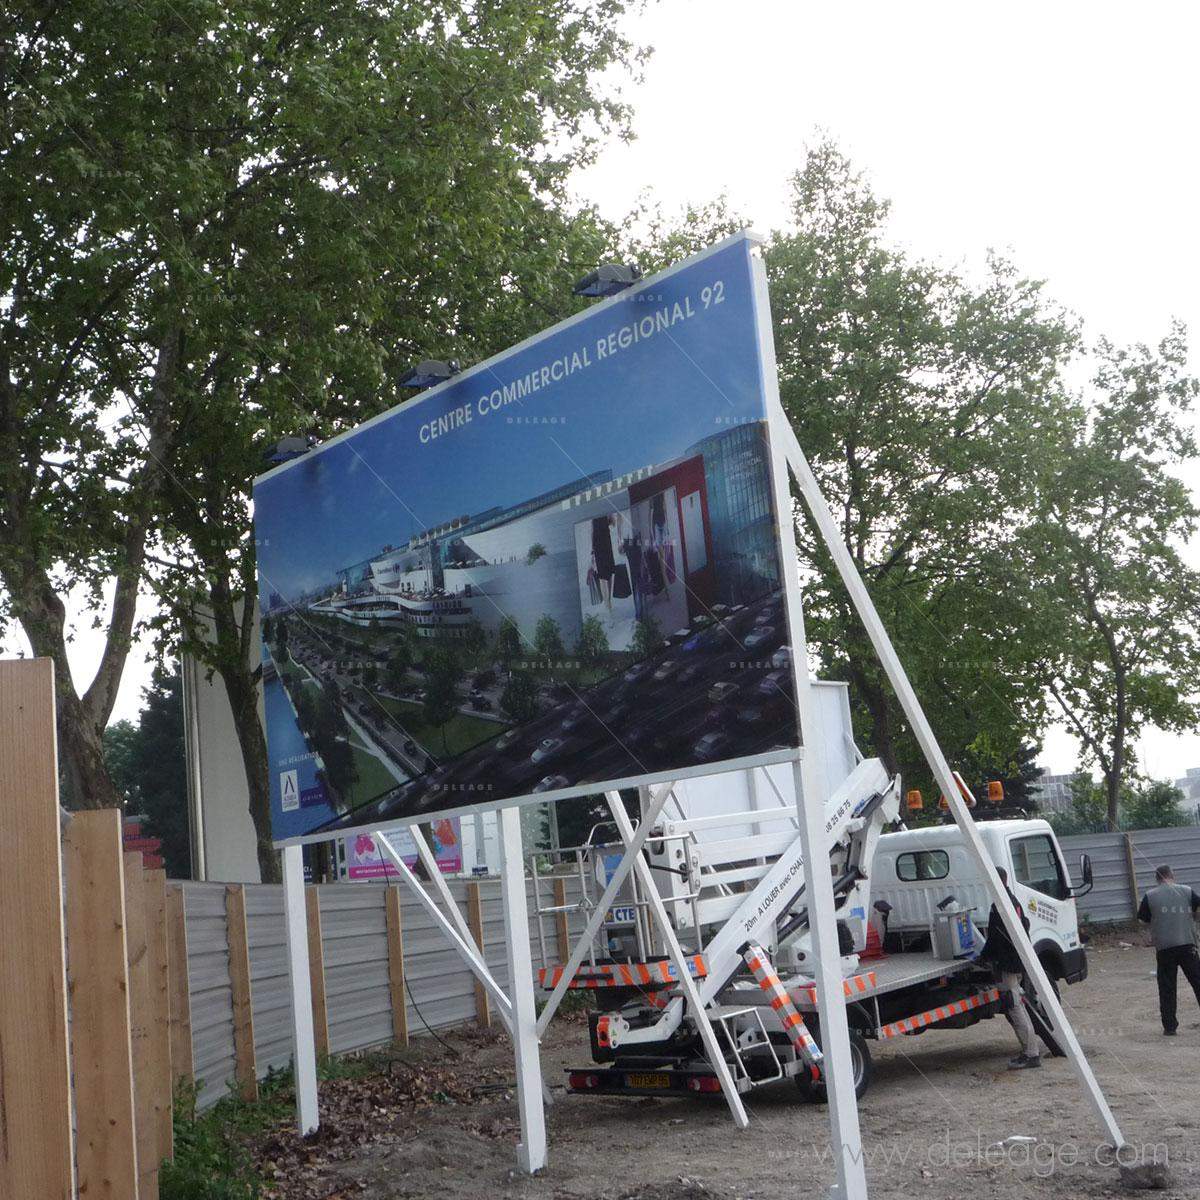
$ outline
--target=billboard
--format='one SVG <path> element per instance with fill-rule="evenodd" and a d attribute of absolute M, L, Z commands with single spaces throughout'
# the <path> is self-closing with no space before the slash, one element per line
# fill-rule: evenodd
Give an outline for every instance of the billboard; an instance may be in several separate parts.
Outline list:
<path fill-rule="evenodd" d="M 791 758 L 798 744 L 761 353 L 770 322 L 755 282 L 754 240 L 742 233 L 658 276 L 652 277 L 263 476 L 254 491 L 273 831 L 276 842 L 304 841 L 531 800 L 547 800 Z"/>
<path fill-rule="evenodd" d="M 401 875 L 383 856 L 371 832 L 360 831 L 344 840 L 346 878 L 353 881 L 397 880 Z M 459 874 L 463 869 L 461 826 L 458 818 L 442 818 L 431 823 L 428 830 L 428 843 L 440 870 L 446 874 Z M 384 830 L 391 845 L 408 867 L 413 868 L 419 859 L 416 845 L 407 827 L 401 827 L 395 830 Z"/>

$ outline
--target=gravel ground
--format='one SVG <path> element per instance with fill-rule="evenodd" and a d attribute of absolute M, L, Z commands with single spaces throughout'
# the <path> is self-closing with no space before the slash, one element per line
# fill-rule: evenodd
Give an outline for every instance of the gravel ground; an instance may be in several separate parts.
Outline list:
<path fill-rule="evenodd" d="M 558 1099 L 548 1112 L 549 1166 L 534 1179 L 515 1172 L 516 1099 L 500 1087 L 471 1102 L 413 1108 L 378 1141 L 363 1145 L 348 1161 L 317 1164 L 299 1196 L 445 1197 L 449 1200 L 583 1200 L 694 1200 L 826 1195 L 832 1177 L 826 1109 L 799 1103 L 793 1084 L 772 1085 L 746 1097 L 752 1124 L 737 1132 L 721 1098 L 655 1099 L 582 1098 L 562 1094 L 562 1068 L 588 1064 L 586 1026 L 577 1019 L 555 1024 L 543 1049 L 543 1067 Z M 1067 1060 L 1046 1058 L 1041 1071 L 1010 1073 L 1005 1065 L 1017 1046 L 1006 1021 L 996 1018 L 964 1031 L 933 1031 L 872 1046 L 875 1079 L 859 1107 L 871 1197 L 878 1198 L 1091 1197 L 1126 1194 L 1115 1165 L 1098 1159 L 1102 1131 Z M 1081 1041 L 1128 1142 L 1169 1163 L 1170 1181 L 1161 1196 L 1200 1198 L 1200 1115 L 1197 1110 L 1200 1057 L 1200 1012 L 1181 978 L 1179 1037 L 1166 1040 L 1158 1025 L 1153 954 L 1139 933 L 1108 932 L 1092 939 L 1090 979 L 1063 993 Z M 460 1059 L 430 1039 L 419 1039 L 402 1057 L 412 1066 L 443 1064 L 461 1075 L 503 1079 L 512 1064 L 507 1039 L 464 1032 L 445 1037 Z M 1013 1136 L 1035 1141 L 994 1146 Z"/>

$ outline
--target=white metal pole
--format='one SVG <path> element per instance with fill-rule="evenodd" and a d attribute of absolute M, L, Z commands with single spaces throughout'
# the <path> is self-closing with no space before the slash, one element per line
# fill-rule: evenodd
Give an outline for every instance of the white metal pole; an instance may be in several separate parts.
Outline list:
<path fill-rule="evenodd" d="M 640 853 L 634 859 L 634 867 L 646 893 L 647 900 L 658 924 L 670 959 L 675 965 L 681 987 L 702 1039 L 707 1055 L 720 1083 L 728 1105 L 738 1127 L 744 1129 L 749 1123 L 745 1109 L 691 973 L 649 866 Z M 628 845 L 633 840 L 634 832 L 619 792 L 609 791 L 606 797 L 622 840 Z"/>
<path fill-rule="evenodd" d="M 533 968 L 529 940 L 528 913 L 519 810 L 509 806 L 498 813 L 501 853 L 501 885 L 505 935 L 512 1001 L 512 1036 L 516 1069 L 516 1080 L 522 1139 L 517 1149 L 518 1163 L 525 1172 L 534 1173 L 546 1167 L 547 1147 L 534 993 Z"/>
<path fill-rule="evenodd" d="M 836 1182 L 829 1195 L 837 1200 L 867 1200 L 867 1189 L 843 982 L 836 913 L 825 828 L 826 797 L 816 786 L 810 751 L 820 736 L 815 722 L 800 590 L 791 497 L 784 454 L 784 431 L 790 431 L 780 403 L 765 268 L 761 258 L 753 259 L 755 307 L 769 435 L 769 451 L 774 505 L 778 519 L 786 619 L 801 748 L 793 769 L 805 879 L 822 1050 L 824 1055 L 823 1074 L 827 1094 L 831 1145 L 836 1161 Z"/>
<path fill-rule="evenodd" d="M 948 764 L 862 580 L 793 431 L 784 420 L 785 451 L 799 489 L 855 607 L 925 757 L 976 862 L 983 870 L 991 897 L 1020 956 L 1038 999 L 1047 1011 L 1056 1036 L 1060 1040 L 1112 1145 L 1122 1147 L 1124 1138 L 1074 1032 L 987 853 Z"/>
<path fill-rule="evenodd" d="M 285 923 L 292 1012 L 293 1058 L 298 1129 L 303 1136 L 315 1131 L 319 1124 L 315 1037 L 314 1032 L 302 846 L 293 845 L 282 848 L 282 859 Z"/>
<path fill-rule="evenodd" d="M 462 913 L 435 862 L 432 881 L 441 896 L 450 916 L 445 916 L 383 832 L 376 831 L 372 835 L 380 846 L 383 854 L 397 871 L 424 908 L 483 985 L 497 1005 L 497 1014 L 507 1030 L 512 1033 L 512 1005 L 487 966 L 482 947 L 478 947 Z M 419 853 L 423 846 L 432 862 L 432 857 L 420 832 L 415 826 L 411 828 Z M 543 1083 L 542 1088 L 544 1102 L 548 1105 L 554 1103 L 549 1088 Z"/>
<path fill-rule="evenodd" d="M 386 857 L 401 876 L 426 912 L 441 929 L 443 933 L 479 980 L 497 1006 L 502 1020 L 511 1028 L 512 1007 L 508 998 L 492 975 L 469 933 L 465 937 L 440 910 L 384 833 L 376 830 L 372 835 Z M 453 911 L 457 912 L 456 906 L 451 904 Z"/>

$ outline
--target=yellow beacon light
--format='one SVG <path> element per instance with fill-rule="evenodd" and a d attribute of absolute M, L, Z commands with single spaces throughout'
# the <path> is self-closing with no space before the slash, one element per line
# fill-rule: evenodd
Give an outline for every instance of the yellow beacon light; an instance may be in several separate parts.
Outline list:
<path fill-rule="evenodd" d="M 912 789 L 907 792 L 906 797 L 907 807 L 909 811 L 920 811 L 923 807 L 923 799 L 921 791 L 917 789 Z"/>

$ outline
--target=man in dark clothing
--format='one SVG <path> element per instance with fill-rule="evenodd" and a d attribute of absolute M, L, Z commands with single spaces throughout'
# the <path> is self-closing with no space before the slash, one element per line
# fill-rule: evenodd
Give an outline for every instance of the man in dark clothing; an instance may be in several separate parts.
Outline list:
<path fill-rule="evenodd" d="M 1168 864 L 1156 868 L 1157 884 L 1143 896 L 1137 915 L 1140 920 L 1149 924 L 1156 951 L 1160 1012 L 1165 1036 L 1174 1036 L 1177 1031 L 1177 971 L 1181 968 L 1200 1004 L 1200 955 L 1197 951 L 1194 915 L 1200 906 L 1200 896 L 1190 887 L 1176 883 L 1172 869 Z"/>
<path fill-rule="evenodd" d="M 990 910 L 985 945 L 977 961 L 991 965 L 997 974 L 1002 992 L 1007 993 L 1009 1006 L 1005 1014 L 1021 1045 L 1021 1053 L 1008 1064 L 1011 1070 L 1037 1068 L 1041 1066 L 1037 1036 L 1025 1006 L 1022 988 L 1023 964 L 1004 924 L 1000 912 L 993 903 Z M 1030 926 L 1029 921 L 1017 899 L 1008 888 L 1006 870 L 998 868 L 998 874 L 1024 930 L 1028 933 Z"/>

